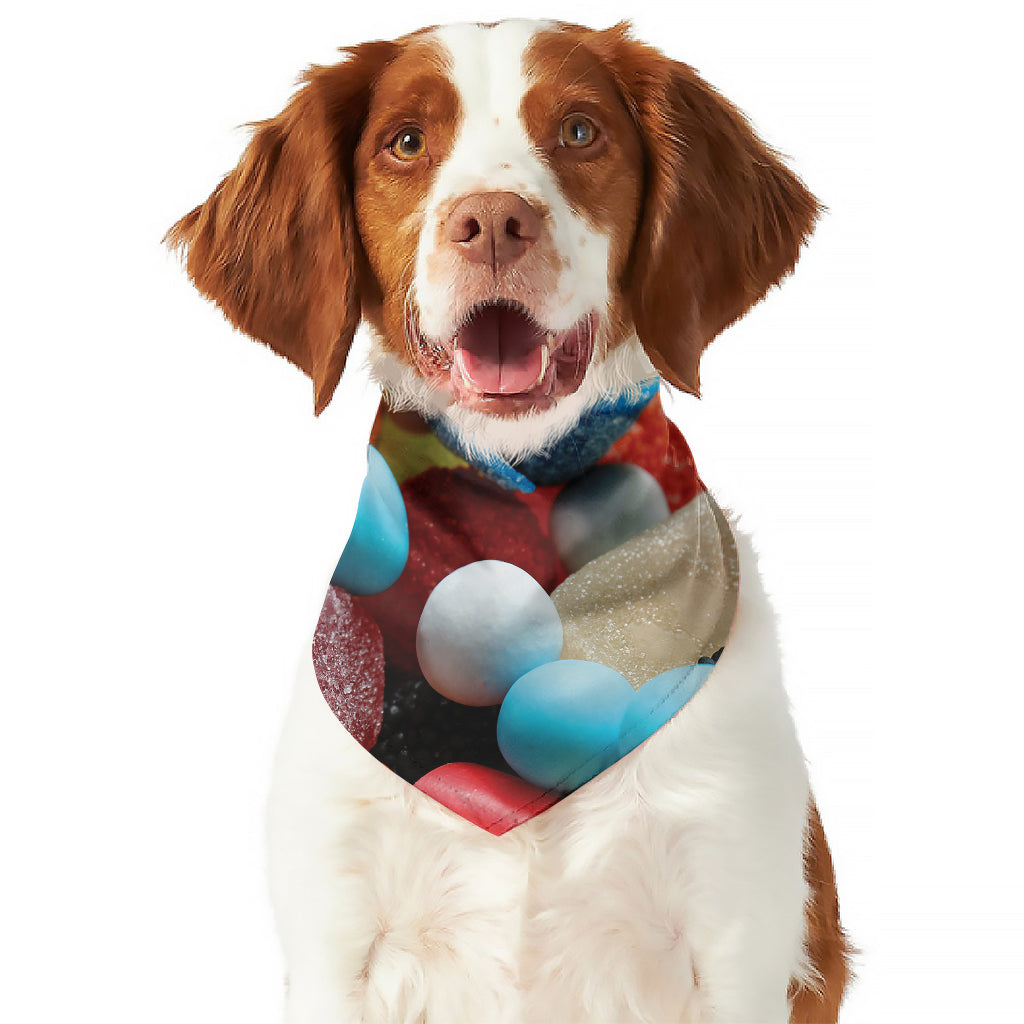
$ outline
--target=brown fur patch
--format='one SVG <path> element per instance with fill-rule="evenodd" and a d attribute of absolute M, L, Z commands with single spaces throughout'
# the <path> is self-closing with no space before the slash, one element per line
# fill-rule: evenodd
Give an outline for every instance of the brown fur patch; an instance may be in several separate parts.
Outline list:
<path fill-rule="evenodd" d="M 805 912 L 807 931 L 807 954 L 816 973 L 818 983 L 816 987 L 792 987 L 791 992 L 791 1024 L 834 1024 L 838 1020 L 839 1008 L 850 978 L 849 962 L 853 950 L 841 925 L 833 863 L 816 804 L 813 799 L 809 805 L 808 826 L 805 841 L 805 877 L 810 889 L 810 896 Z"/>
<path fill-rule="evenodd" d="M 569 24 L 535 37 L 524 59 L 531 83 L 520 109 L 528 132 L 547 159 L 572 206 L 612 237 L 610 276 L 613 295 L 604 337 L 614 345 L 634 326 L 654 363 L 670 383 L 697 393 L 700 356 L 707 343 L 790 271 L 819 210 L 813 197 L 752 130 L 739 112 L 687 67 L 629 38 L 624 25 L 598 32 Z M 172 227 L 166 239 L 186 252 L 189 275 L 200 290 L 218 303 L 235 326 L 266 343 L 304 370 L 314 380 L 317 413 L 327 404 L 338 382 L 361 314 L 395 352 L 405 353 L 405 299 L 413 274 L 422 209 L 437 167 L 453 145 L 461 112 L 441 48 L 423 30 L 396 41 L 362 44 L 340 65 L 310 69 L 300 90 L 281 114 L 258 125 L 241 161 L 207 200 Z M 601 137 L 590 150 L 574 151 L 557 145 L 560 119 L 578 111 L 597 122 Z M 398 130 L 412 123 L 425 130 L 428 154 L 404 165 L 390 156 L 386 145 Z"/>
<path fill-rule="evenodd" d="M 626 24 L 599 32 L 582 31 L 581 44 L 601 59 L 610 70 L 642 136 L 645 165 L 643 211 L 636 238 L 629 285 L 630 306 L 638 333 L 654 364 L 671 383 L 697 394 L 699 390 L 699 359 L 707 344 L 790 272 L 819 212 L 816 200 L 770 148 L 757 137 L 742 114 L 689 68 L 628 37 Z"/>
<path fill-rule="evenodd" d="M 528 135 L 547 162 L 570 206 L 587 219 L 594 229 L 610 236 L 609 276 L 612 292 L 604 336 L 610 348 L 630 335 L 633 322 L 627 306 L 625 280 L 640 212 L 643 186 L 643 154 L 639 133 L 608 66 L 583 44 L 594 32 L 568 25 L 559 30 L 538 33 L 524 53 L 524 69 L 529 85 L 519 110 Z M 577 150 L 558 144 L 561 121 L 571 114 L 583 114 L 597 125 L 599 135 L 591 146 Z"/>
<path fill-rule="evenodd" d="M 383 344 L 406 357 L 405 299 L 413 278 L 425 202 L 438 168 L 451 151 L 461 116 L 459 97 L 450 77 L 446 58 L 437 43 L 427 38 L 414 40 L 381 76 L 374 91 L 365 130 L 355 153 L 355 210 L 366 258 L 363 277 L 363 313 L 380 335 Z M 396 160 L 387 150 L 388 143 L 402 127 L 417 125 L 426 135 L 427 156 L 406 165 Z"/>
<path fill-rule="evenodd" d="M 377 42 L 350 48 L 347 61 L 330 67 L 312 67 L 303 77 L 303 86 L 280 115 L 259 123 L 237 167 L 226 176 L 207 201 L 174 224 L 164 240 L 185 252 L 189 276 L 202 293 L 216 302 L 236 327 L 267 344 L 313 378 L 317 414 L 327 405 L 339 380 L 361 314 L 356 267 L 359 247 L 352 209 L 351 156 L 364 121 L 374 81 L 383 67 L 403 49 L 401 43 Z"/>

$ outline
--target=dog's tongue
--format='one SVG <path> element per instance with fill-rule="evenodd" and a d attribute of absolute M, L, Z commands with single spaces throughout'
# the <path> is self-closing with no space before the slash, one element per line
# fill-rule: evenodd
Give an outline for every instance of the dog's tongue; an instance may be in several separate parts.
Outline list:
<path fill-rule="evenodd" d="M 513 394 L 527 391 L 537 383 L 545 367 L 543 356 L 546 334 L 526 316 L 514 309 L 497 304 L 481 308 L 455 336 L 455 350 L 460 355 L 463 373 L 469 383 L 481 392 L 489 394 Z"/>

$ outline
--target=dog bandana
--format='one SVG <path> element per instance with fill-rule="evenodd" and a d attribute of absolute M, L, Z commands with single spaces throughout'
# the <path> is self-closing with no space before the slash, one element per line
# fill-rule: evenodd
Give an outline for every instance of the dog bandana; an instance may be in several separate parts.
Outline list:
<path fill-rule="evenodd" d="M 429 423 L 413 413 L 392 413 L 382 404 L 371 433 L 367 469 L 354 526 L 332 579 L 312 643 L 316 677 L 330 708 L 353 737 L 393 772 L 463 817 L 497 835 L 538 814 L 615 763 L 678 713 L 708 678 L 726 642 L 736 607 L 739 565 L 729 524 L 696 473 L 690 449 L 662 409 L 655 380 L 633 393 L 599 402 L 549 451 L 513 464 L 474 452 L 443 419 Z"/>

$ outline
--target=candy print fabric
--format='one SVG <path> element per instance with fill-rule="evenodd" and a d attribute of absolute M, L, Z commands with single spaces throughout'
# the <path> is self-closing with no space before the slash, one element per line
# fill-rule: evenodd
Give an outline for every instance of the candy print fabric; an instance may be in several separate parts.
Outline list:
<path fill-rule="evenodd" d="M 543 811 L 608 768 L 683 710 L 710 675 L 727 641 L 738 594 L 738 560 L 729 524 L 697 475 L 689 447 L 663 411 L 654 381 L 638 394 L 597 405 L 549 452 L 513 465 L 467 451 L 442 421 L 430 424 L 415 414 L 380 410 L 371 434 L 367 469 L 354 526 L 334 573 L 315 633 L 312 654 L 319 686 L 339 722 L 388 769 L 480 827 L 498 835 Z"/>

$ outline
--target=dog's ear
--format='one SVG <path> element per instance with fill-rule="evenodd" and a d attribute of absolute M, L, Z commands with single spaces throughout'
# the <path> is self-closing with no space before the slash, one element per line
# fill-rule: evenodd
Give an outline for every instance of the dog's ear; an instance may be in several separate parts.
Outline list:
<path fill-rule="evenodd" d="M 396 43 L 368 43 L 347 50 L 348 59 L 337 65 L 312 68 L 302 76 L 302 86 L 279 116 L 254 125 L 254 133 L 237 167 L 225 177 L 206 202 L 175 223 L 164 240 L 186 254 L 187 271 L 196 288 L 218 304 L 236 327 L 268 345 L 303 370 L 313 380 L 316 414 L 325 408 L 338 384 L 360 316 L 357 259 L 358 241 L 352 199 L 352 154 L 364 123 L 374 78 L 394 55 Z"/>
<path fill-rule="evenodd" d="M 592 45 L 612 71 L 639 129 L 645 156 L 644 200 L 628 281 L 628 295 L 636 331 L 651 360 L 668 381 L 696 395 L 699 391 L 699 360 L 709 342 L 765 295 L 769 288 L 791 271 L 819 213 L 819 205 L 797 176 L 785 167 L 777 154 L 758 138 L 743 115 L 691 69 L 628 37 L 628 24 L 594 34 Z"/>

